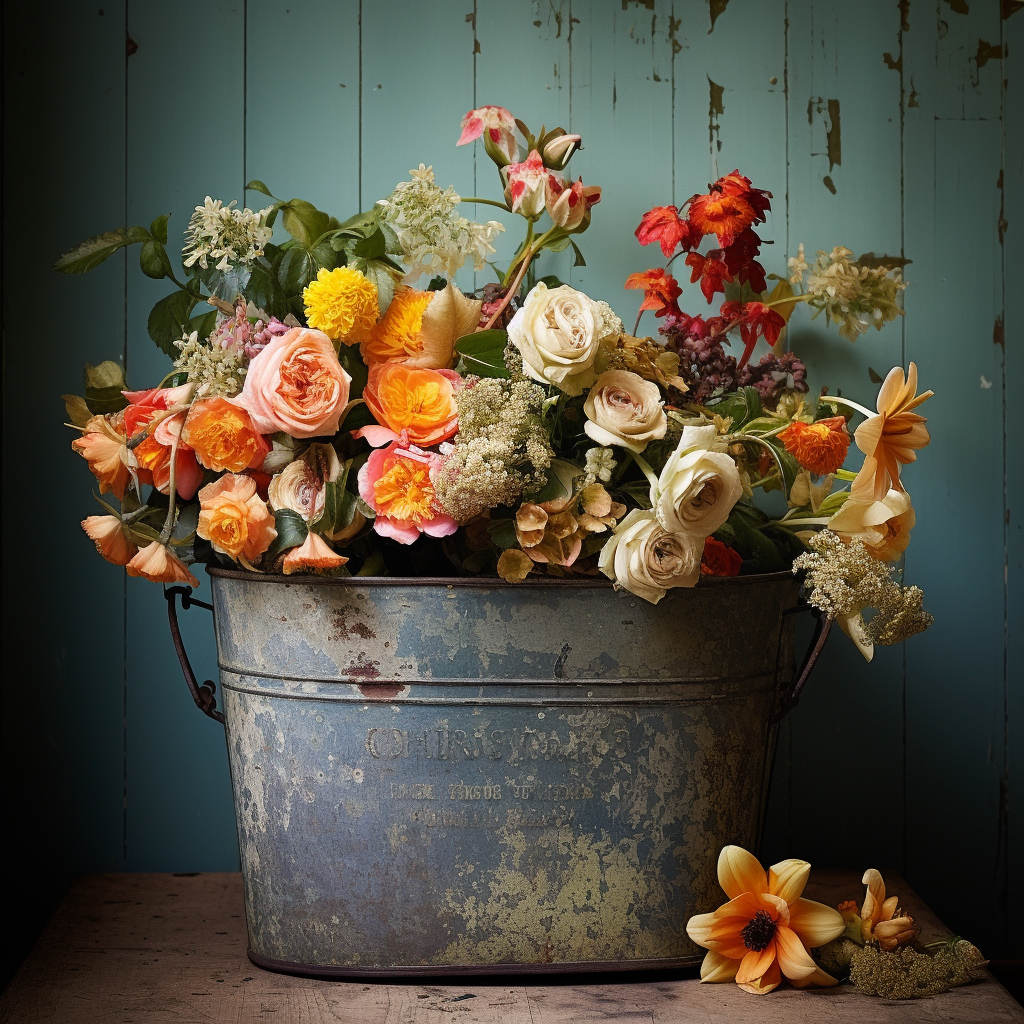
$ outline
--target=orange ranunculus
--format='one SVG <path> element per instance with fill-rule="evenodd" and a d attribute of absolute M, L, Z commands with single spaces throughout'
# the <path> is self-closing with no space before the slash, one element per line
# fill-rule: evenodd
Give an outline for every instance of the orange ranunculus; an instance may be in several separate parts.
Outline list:
<path fill-rule="evenodd" d="M 130 457 L 126 444 L 123 414 L 92 417 L 85 426 L 83 435 L 72 442 L 72 449 L 86 459 L 90 469 L 98 480 L 100 493 L 113 492 L 119 501 L 123 500 L 124 492 L 130 479 L 128 464 Z"/>
<path fill-rule="evenodd" d="M 299 572 L 308 572 L 321 573 L 335 569 L 347 563 L 347 557 L 336 554 L 324 540 L 316 533 L 309 531 L 306 539 L 302 545 L 289 550 L 283 561 L 283 573 L 287 575 Z"/>
<path fill-rule="evenodd" d="M 777 435 L 787 449 L 803 467 L 818 475 L 834 474 L 844 463 L 850 442 L 850 437 L 846 429 L 846 419 L 841 416 L 822 419 L 810 424 L 795 420 Z"/>
<path fill-rule="evenodd" d="M 366 365 L 391 360 L 422 368 L 445 369 L 451 365 L 455 342 L 474 331 L 479 321 L 482 302 L 466 296 L 450 281 L 443 290 L 423 292 L 404 287 L 398 290 L 382 319 L 371 331 L 369 339 L 359 347 Z"/>
<path fill-rule="evenodd" d="M 452 437 L 458 429 L 458 414 L 453 383 L 461 379 L 452 371 L 414 368 L 394 361 L 371 365 L 363 396 L 367 406 L 378 422 L 398 435 L 407 432 L 408 442 L 417 446 L 428 447 Z"/>
<path fill-rule="evenodd" d="M 137 460 L 141 482 L 150 482 L 160 493 L 169 494 L 171 454 L 174 449 L 174 437 L 181 431 L 185 421 L 185 412 L 180 412 L 161 420 L 134 449 L 134 455 Z M 191 447 L 179 438 L 176 451 L 175 490 L 182 499 L 189 500 L 194 496 L 202 480 L 202 470 Z"/>
<path fill-rule="evenodd" d="M 247 469 L 259 469 L 270 448 L 263 436 L 256 430 L 248 411 L 222 397 L 210 397 L 196 402 L 189 413 L 182 431 L 182 439 L 193 449 L 200 464 L 210 470 L 239 473 Z"/>
<path fill-rule="evenodd" d="M 81 524 L 88 537 L 94 541 L 97 551 L 108 561 L 116 565 L 124 566 L 128 564 L 138 551 L 138 546 L 126 537 L 120 518 L 113 515 L 87 517 Z"/>
<path fill-rule="evenodd" d="M 739 574 L 743 560 L 741 555 L 734 549 L 710 536 L 705 539 L 700 569 L 701 575 L 724 576 L 735 576 Z"/>
<path fill-rule="evenodd" d="M 906 379 L 902 367 L 894 367 L 888 374 L 879 391 L 876 406 L 879 414 L 869 417 L 857 429 L 854 436 L 858 447 L 867 456 L 858 478 L 863 478 L 862 487 L 872 480 L 872 494 L 875 501 L 881 501 L 890 489 L 904 490 L 900 478 L 900 466 L 916 460 L 916 450 L 927 446 L 930 440 L 925 417 L 912 411 L 935 393 L 929 390 L 917 396 L 917 366 L 911 361 Z"/>
<path fill-rule="evenodd" d="M 811 866 L 805 861 L 790 859 L 773 865 L 767 874 L 752 854 L 736 846 L 725 846 L 718 860 L 718 880 L 730 901 L 714 912 L 692 916 L 685 927 L 690 939 L 709 950 L 701 967 L 701 982 L 736 981 L 744 990 L 757 994 L 769 993 L 780 984 L 784 974 L 795 987 L 835 985 L 837 981 L 816 966 L 806 949 L 823 945 L 841 934 L 847 925 L 838 911 L 801 897 Z"/>
<path fill-rule="evenodd" d="M 186 583 L 193 587 L 198 587 L 201 583 L 174 554 L 163 544 L 158 539 L 136 553 L 126 566 L 127 575 L 142 577 L 153 582 L 170 583 Z"/>
<path fill-rule="evenodd" d="M 264 434 L 282 431 L 295 439 L 334 435 L 338 430 L 340 419 L 349 399 L 351 378 L 341 365 L 330 338 L 320 331 L 303 328 L 294 328 L 275 338 L 249 363 L 242 392 L 234 401 L 248 411 L 257 430 Z"/>
<path fill-rule="evenodd" d="M 215 549 L 248 566 L 263 554 L 277 536 L 274 517 L 263 500 L 257 495 L 255 482 L 246 475 L 226 474 L 199 491 L 200 509 L 197 531 L 199 536 L 211 542 Z"/>

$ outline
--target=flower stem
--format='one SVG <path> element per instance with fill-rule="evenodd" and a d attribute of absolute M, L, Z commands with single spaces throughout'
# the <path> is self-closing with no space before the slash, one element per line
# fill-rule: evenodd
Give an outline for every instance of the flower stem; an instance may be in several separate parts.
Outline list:
<path fill-rule="evenodd" d="M 659 478 L 654 472 L 652 467 L 639 454 L 629 451 L 629 455 L 644 474 L 652 488 L 652 492 L 658 488 L 659 482 Z"/>
<path fill-rule="evenodd" d="M 529 243 L 533 236 L 533 219 L 530 218 L 527 239 L 527 245 L 518 270 L 514 279 L 507 289 L 502 301 L 483 329 L 488 331 L 498 319 L 516 293 L 534 257 L 542 250 L 551 231 L 543 233 L 534 245 L 530 246 Z M 506 278 L 516 264 L 512 263 L 506 276 Z"/>
<path fill-rule="evenodd" d="M 171 447 L 168 496 L 169 500 L 167 516 L 159 538 L 162 545 L 166 546 L 169 541 L 175 523 L 176 501 L 176 456 L 181 437 L 181 429 L 175 434 Z M 194 385 L 189 395 L 188 404 L 185 414 L 186 420 L 194 398 L 196 389 Z"/>
<path fill-rule="evenodd" d="M 865 407 L 848 399 L 837 396 L 826 396 L 819 397 L 819 402 L 824 402 L 827 404 L 839 404 L 844 405 L 860 413 L 866 417 L 871 418 L 878 415 Z"/>
<path fill-rule="evenodd" d="M 509 207 L 504 203 L 489 199 L 477 197 L 461 197 L 461 202 L 466 203 L 482 204 L 497 207 L 510 213 Z"/>

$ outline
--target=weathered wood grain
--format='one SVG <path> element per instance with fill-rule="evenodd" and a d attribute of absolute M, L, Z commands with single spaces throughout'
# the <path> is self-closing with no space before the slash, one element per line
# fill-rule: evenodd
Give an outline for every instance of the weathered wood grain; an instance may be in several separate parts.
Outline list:
<path fill-rule="evenodd" d="M 763 999 L 743 993 L 734 984 L 701 985 L 693 972 L 658 972 L 648 981 L 638 974 L 539 978 L 447 979 L 401 983 L 303 979 L 261 971 L 248 963 L 240 876 L 233 874 L 186 875 L 91 875 L 78 880 L 36 950 L 0 1002 L 0 1020 L 16 1024 L 55 1020 L 89 1024 L 114 1020 L 145 1024 L 168 1021 L 297 1024 L 593 1024 L 599 1022 L 669 1024 L 691 1019 L 706 1022 L 879 1022 L 961 1022 L 973 1024 L 1024 1021 L 1024 1010 L 992 979 L 929 999 L 900 1004 L 861 995 L 849 986 L 805 993 L 785 988 Z M 815 872 L 807 895 L 831 904 L 863 892 L 854 871 Z M 948 934 L 938 920 L 897 877 L 889 874 L 890 888 L 921 924 L 926 942 Z"/>

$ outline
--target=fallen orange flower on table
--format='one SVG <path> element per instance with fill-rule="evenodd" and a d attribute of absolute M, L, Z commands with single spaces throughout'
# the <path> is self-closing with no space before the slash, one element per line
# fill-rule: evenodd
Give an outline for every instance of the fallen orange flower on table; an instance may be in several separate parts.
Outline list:
<path fill-rule="evenodd" d="M 764 994 L 779 986 L 783 975 L 796 987 L 836 985 L 837 981 L 817 966 L 806 950 L 818 947 L 839 936 L 845 929 L 844 919 L 836 910 L 801 897 L 811 866 L 805 861 L 790 859 L 774 864 L 767 873 L 753 855 L 737 846 L 725 846 L 718 860 L 718 879 L 730 901 L 711 913 L 692 916 L 687 924 L 687 933 L 694 942 L 709 950 L 701 967 L 701 982 L 736 981 L 741 988 L 755 994 Z"/>

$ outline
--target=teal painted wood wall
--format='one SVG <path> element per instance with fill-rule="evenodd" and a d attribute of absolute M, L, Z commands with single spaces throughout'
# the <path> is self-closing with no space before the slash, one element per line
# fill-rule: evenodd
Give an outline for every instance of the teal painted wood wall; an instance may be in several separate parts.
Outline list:
<path fill-rule="evenodd" d="M 632 320 L 639 296 L 621 288 L 627 273 L 656 263 L 631 232 L 649 206 L 682 200 L 736 166 L 775 194 L 768 267 L 779 271 L 798 244 L 907 255 L 906 318 L 852 345 L 803 320 L 790 336 L 810 367 L 812 390 L 826 383 L 869 405 L 876 391 L 868 374 L 914 358 L 936 398 L 927 407 L 934 442 L 905 476 L 919 514 L 907 562 L 908 578 L 924 587 L 936 627 L 866 666 L 842 636 L 834 639 L 802 703 L 782 729 L 765 853 L 901 870 L 953 928 L 977 940 L 990 956 L 1022 956 L 1024 813 L 1012 795 L 1024 785 L 1024 541 L 1020 446 L 1024 337 L 1021 314 L 1024 141 L 1024 17 L 1019 0 L 485 0 L 438 4 L 400 0 L 96 1 L 5 5 L 4 773 L 10 963 L 77 872 L 235 870 L 238 860 L 221 730 L 194 710 L 173 660 L 160 591 L 99 562 L 77 524 L 90 510 L 88 470 L 70 451 L 58 395 L 78 390 L 82 362 L 121 357 L 134 387 L 158 381 L 167 366 L 146 335 L 146 314 L 162 289 L 118 257 L 84 279 L 50 274 L 53 258 L 85 235 L 168 212 L 176 232 L 205 195 L 237 199 L 251 176 L 345 216 L 384 195 L 421 160 L 463 194 L 486 194 L 496 185 L 490 162 L 454 145 L 461 114 L 480 103 L 503 103 L 528 120 L 583 132 L 586 148 L 573 167 L 605 190 L 578 270 L 556 256 L 550 267 Z M 184 627 L 193 662 L 209 675 L 216 664 L 209 620 L 194 610 Z"/>

